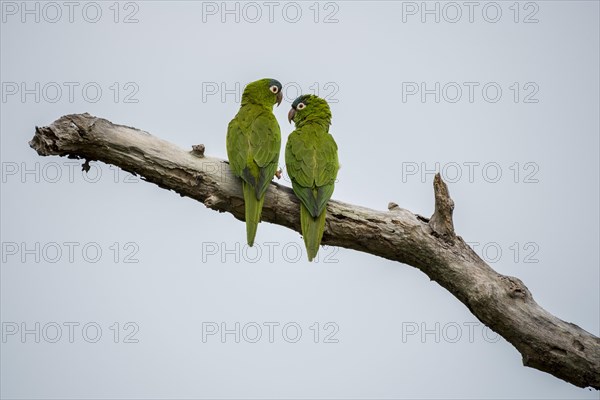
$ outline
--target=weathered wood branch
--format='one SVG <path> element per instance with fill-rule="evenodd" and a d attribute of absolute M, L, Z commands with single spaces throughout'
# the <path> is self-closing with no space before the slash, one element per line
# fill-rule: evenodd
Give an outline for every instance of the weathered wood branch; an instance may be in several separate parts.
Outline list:
<path fill-rule="evenodd" d="M 390 202 L 389 211 L 379 211 L 335 201 L 329 202 L 326 230 L 323 240 L 325 244 L 353 249 L 410 265 L 419 269 L 454 295 L 483 323 L 505 338 L 521 353 L 524 365 L 544 371 L 577 386 L 600 389 L 600 339 L 577 326 L 553 316 L 538 305 L 525 285 L 519 279 L 497 273 L 482 260 L 454 231 L 452 220 L 453 203 L 445 183 L 437 175 L 434 181 L 435 197 L 435 212 L 431 219 L 416 215 Z M 58 155 L 113 164 L 160 186 L 197 200 L 212 209 L 233 214 L 238 219 L 244 219 L 244 203 L 240 184 L 230 171 L 226 161 L 205 156 L 203 145 L 187 151 L 138 129 L 114 124 L 106 120 L 85 114 L 63 116 L 48 127 L 37 128 L 30 146 L 43 156 Z M 273 183 L 267 193 L 263 213 L 263 221 L 280 225 L 300 232 L 299 204 L 290 188 Z"/>
<path fill-rule="evenodd" d="M 448 240 L 453 241 L 455 235 L 452 216 L 454 208 L 454 202 L 450 197 L 447 185 L 441 178 L 439 173 L 435 175 L 434 182 L 435 204 L 434 213 L 429 222 L 429 224 L 433 231 L 442 236 Z"/>

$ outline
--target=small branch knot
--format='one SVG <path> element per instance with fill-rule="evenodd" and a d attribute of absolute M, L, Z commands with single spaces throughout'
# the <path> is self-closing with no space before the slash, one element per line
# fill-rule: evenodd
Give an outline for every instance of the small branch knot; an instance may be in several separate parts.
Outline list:
<path fill-rule="evenodd" d="M 89 172 L 90 168 L 90 163 L 89 165 L 90 160 L 86 159 L 84 163 L 82 165 L 82 171 L 87 172 L 85 173 Z"/>
<path fill-rule="evenodd" d="M 442 179 L 438 172 L 435 176 L 433 184 L 435 196 L 435 206 L 434 213 L 429 221 L 429 225 L 435 233 L 450 240 L 454 239 L 455 235 L 453 220 L 454 201 L 450 197 L 447 185 Z"/>
<path fill-rule="evenodd" d="M 219 202 L 219 198 L 218 197 L 214 195 L 211 195 L 205 199 L 204 204 L 206 207 L 211 208 L 215 208 L 216 204 Z"/>
<path fill-rule="evenodd" d="M 203 144 L 197 144 L 199 145 L 194 145 L 193 144 L 191 153 L 196 156 L 202 158 L 204 157 L 205 147 Z"/>
<path fill-rule="evenodd" d="M 521 280 L 515 277 L 509 276 L 502 277 L 503 282 L 507 285 L 508 295 L 512 298 L 518 298 L 525 299 L 532 298 L 532 296 L 528 289 Z"/>

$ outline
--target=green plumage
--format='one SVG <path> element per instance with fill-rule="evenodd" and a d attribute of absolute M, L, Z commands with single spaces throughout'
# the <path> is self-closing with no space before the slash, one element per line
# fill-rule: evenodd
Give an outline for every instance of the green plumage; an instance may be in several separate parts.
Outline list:
<path fill-rule="evenodd" d="M 339 166 L 336 144 L 328 129 L 331 122 L 331 112 L 326 101 L 316 96 L 310 95 L 304 95 L 295 100 L 290 111 L 289 118 L 295 122 L 296 130 L 289 135 L 286 147 L 285 156 L 287 172 L 291 179 L 293 190 L 301 202 L 301 227 L 309 261 L 313 260 L 316 256 L 321 242 L 325 226 L 327 203 L 332 196 Z"/>
<path fill-rule="evenodd" d="M 253 245 L 267 189 L 277 169 L 281 143 L 280 127 L 272 111 L 274 104 L 281 102 L 281 84 L 273 79 L 261 79 L 247 85 L 243 93 L 241 106 L 239 111 L 229 124 L 226 142 L 230 166 L 235 175 L 242 179 L 245 208 L 245 215 L 248 246 Z"/>

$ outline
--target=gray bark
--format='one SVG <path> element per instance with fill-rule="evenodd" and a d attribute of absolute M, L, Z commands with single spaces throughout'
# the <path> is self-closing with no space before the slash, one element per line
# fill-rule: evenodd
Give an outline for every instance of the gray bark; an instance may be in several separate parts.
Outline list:
<path fill-rule="evenodd" d="M 499 274 L 484 262 L 454 231 L 452 220 L 453 203 L 446 185 L 438 175 L 434 180 L 435 211 L 430 220 L 390 203 L 388 211 L 379 211 L 331 200 L 327 207 L 327 220 L 323 243 L 361 251 L 416 267 L 455 296 L 482 322 L 510 342 L 522 355 L 523 365 L 549 373 L 576 386 L 600 389 L 600 339 L 577 326 L 553 316 L 536 303 L 527 287 L 517 278 Z M 30 145 L 41 156 L 57 155 L 86 160 L 85 167 L 89 161 L 100 161 L 117 166 L 161 187 L 195 199 L 214 210 L 231 213 L 237 219 L 244 220 L 244 205 L 240 182 L 231 173 L 226 161 L 204 155 L 204 146 L 199 145 L 189 152 L 138 129 L 114 124 L 106 120 L 85 114 L 63 116 L 48 127 L 37 128 Z M 267 193 L 262 216 L 263 220 L 300 232 L 299 203 L 290 188 L 273 182 Z"/>

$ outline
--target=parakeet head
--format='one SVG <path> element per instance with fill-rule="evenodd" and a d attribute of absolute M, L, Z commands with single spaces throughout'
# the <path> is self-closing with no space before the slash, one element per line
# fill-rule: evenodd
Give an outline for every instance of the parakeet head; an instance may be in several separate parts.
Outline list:
<path fill-rule="evenodd" d="M 282 100 L 282 86 L 280 82 L 274 79 L 264 78 L 247 84 L 242 95 L 242 105 L 250 103 L 271 107 L 275 104 L 279 105 Z"/>
<path fill-rule="evenodd" d="M 328 103 L 323 99 L 317 96 L 310 94 L 306 95 L 299 96 L 292 104 L 292 107 L 288 114 L 288 122 L 294 121 L 296 128 L 309 121 L 319 123 L 327 127 L 331 124 L 332 115 Z"/>

